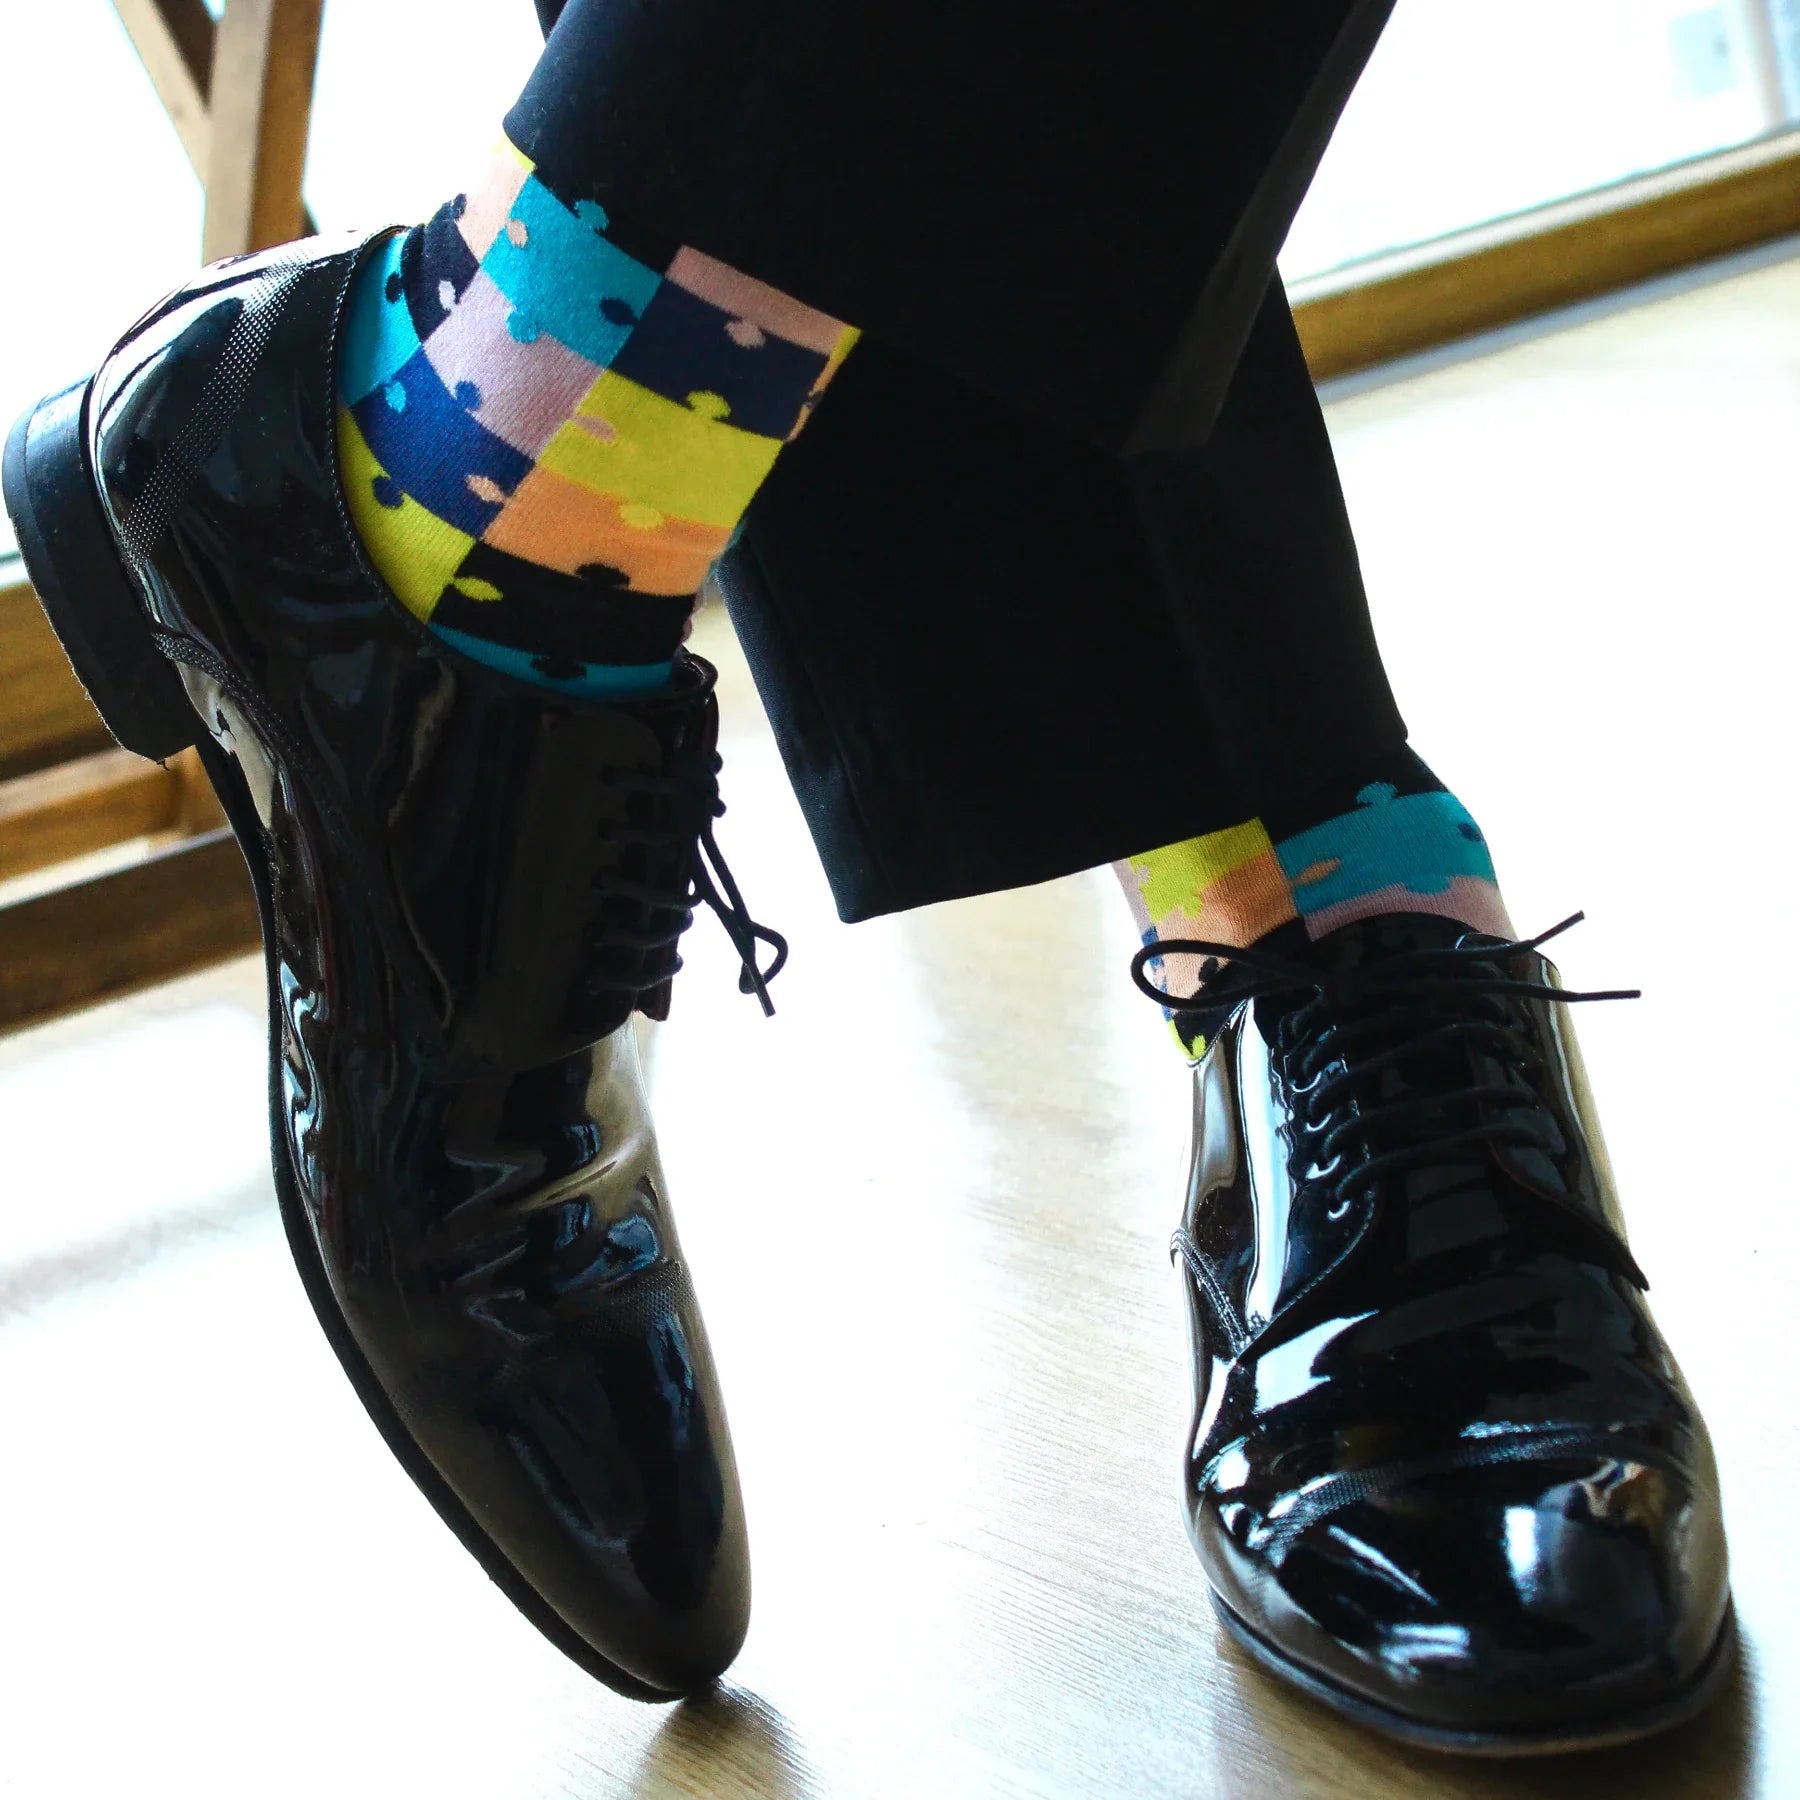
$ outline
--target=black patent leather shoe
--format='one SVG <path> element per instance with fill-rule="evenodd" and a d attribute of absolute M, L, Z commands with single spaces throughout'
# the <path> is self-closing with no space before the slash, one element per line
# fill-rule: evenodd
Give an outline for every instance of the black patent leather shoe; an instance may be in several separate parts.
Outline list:
<path fill-rule="evenodd" d="M 315 241 L 215 266 L 140 321 L 92 377 L 34 408 L 7 441 L 3 488 L 33 583 L 78 674 L 121 743 L 154 758 L 195 743 L 241 842 L 261 905 L 270 998 L 272 1143 L 281 1212 L 310 1299 L 357 1392 L 406 1470 L 489 1574 L 552 1641 L 603 1682 L 643 1699 L 702 1688 L 732 1660 L 748 1623 L 749 1567 L 737 1476 L 712 1358 L 675 1228 L 633 1047 L 632 1012 L 664 1016 L 678 937 L 701 897 L 719 907 L 752 966 L 759 929 L 720 894 L 701 854 L 717 805 L 713 671 L 686 657 L 668 694 L 626 705 L 566 700 L 462 658 L 427 636 L 369 568 L 341 504 L 334 462 L 332 344 L 362 243 Z"/>
<path fill-rule="evenodd" d="M 1687 1718 L 1712 1700 L 1729 1672 L 1733 1638 L 1718 1484 L 1708 1433 L 1644 1301 L 1566 1010 L 1567 995 L 1534 941 L 1504 944 L 1438 918 L 1401 915 L 1351 925 L 1292 955 L 1189 942 L 1151 946 L 1133 967 L 1138 979 L 1159 949 L 1214 957 L 1199 997 L 1221 1022 L 1196 1070 L 1193 1167 L 1175 1253 L 1189 1308 L 1197 1405 L 1185 1463 L 1187 1520 L 1223 1624 L 1258 1661 L 1348 1714 L 1410 1742 L 1488 1755 L 1552 1751 L 1625 1741 Z"/>

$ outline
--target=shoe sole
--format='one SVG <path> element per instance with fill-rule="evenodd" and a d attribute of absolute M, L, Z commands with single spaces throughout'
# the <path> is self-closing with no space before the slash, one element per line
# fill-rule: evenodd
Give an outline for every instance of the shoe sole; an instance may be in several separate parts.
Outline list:
<path fill-rule="evenodd" d="M 1615 1747 L 1655 1735 L 1693 1719 L 1719 1699 L 1736 1664 L 1735 1616 L 1729 1607 L 1704 1661 L 1680 1688 L 1653 1705 L 1633 1712 L 1543 1728 L 1463 1730 L 1434 1725 L 1384 1706 L 1310 1668 L 1264 1638 L 1214 1591 L 1208 1596 L 1224 1629 L 1260 1666 L 1343 1715 L 1390 1738 L 1416 1747 L 1465 1756 L 1492 1759 L 1528 1758 Z"/>
<path fill-rule="evenodd" d="M 334 1296 L 286 1149 L 279 1081 L 281 1033 L 270 871 L 250 790 L 234 762 L 202 728 L 177 671 L 158 646 L 136 588 L 125 570 L 89 464 L 83 423 L 90 380 L 84 380 L 39 403 L 13 425 L 0 464 L 0 495 L 14 524 L 29 579 L 74 671 L 113 737 L 129 751 L 160 761 L 193 744 L 243 852 L 254 888 L 263 935 L 270 1029 L 270 1106 L 272 1161 L 283 1227 L 307 1297 L 356 1394 L 394 1456 L 440 1517 L 521 1614 L 556 1648 L 595 1679 L 635 1701 L 670 1703 L 710 1689 L 712 1679 L 677 1691 L 651 1686 L 605 1658 L 567 1624 L 486 1533 L 402 1422 L 353 1336 Z"/>

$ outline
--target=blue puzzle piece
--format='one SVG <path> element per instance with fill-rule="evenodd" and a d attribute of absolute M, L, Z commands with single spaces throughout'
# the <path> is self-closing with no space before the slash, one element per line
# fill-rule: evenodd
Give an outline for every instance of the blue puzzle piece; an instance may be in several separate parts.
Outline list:
<path fill-rule="evenodd" d="M 377 461 L 402 490 L 438 517 L 473 537 L 479 537 L 499 512 L 503 500 L 480 494 L 470 485 L 471 478 L 482 478 L 502 495 L 509 494 L 529 472 L 532 460 L 489 432 L 445 388 L 435 369 L 420 349 L 382 389 L 356 402 L 351 411 Z"/>

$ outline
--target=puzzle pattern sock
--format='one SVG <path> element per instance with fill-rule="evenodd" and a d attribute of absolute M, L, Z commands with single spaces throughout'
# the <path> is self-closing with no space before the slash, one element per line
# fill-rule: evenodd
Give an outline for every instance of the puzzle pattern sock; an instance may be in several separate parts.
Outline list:
<path fill-rule="evenodd" d="M 598 697 L 652 691 L 666 682 L 697 593 L 783 447 L 799 430 L 857 336 L 852 329 L 703 254 L 611 219 L 591 197 L 553 192 L 510 145 L 501 145 L 481 186 L 455 198 L 424 225 L 392 238 L 359 274 L 349 300 L 339 358 L 337 435 L 342 481 L 351 516 L 371 562 L 405 606 L 446 642 L 520 678 Z"/>
<path fill-rule="evenodd" d="M 1284 930 L 1314 939 L 1361 919 L 1390 913 L 1432 913 L 1504 938 L 1512 935 L 1485 840 L 1471 815 L 1412 752 L 1404 749 L 1381 768 L 1362 771 L 1354 783 L 1313 794 L 1303 804 L 1233 827 L 1133 856 L 1115 865 L 1145 944 L 1185 937 L 1244 947 Z M 1197 991 L 1202 959 L 1187 953 L 1152 959 L 1146 972 L 1165 992 L 1182 997 Z M 1205 1022 L 1199 1013 L 1177 1014 L 1177 1034 L 1192 1055 L 1204 1048 Z"/>

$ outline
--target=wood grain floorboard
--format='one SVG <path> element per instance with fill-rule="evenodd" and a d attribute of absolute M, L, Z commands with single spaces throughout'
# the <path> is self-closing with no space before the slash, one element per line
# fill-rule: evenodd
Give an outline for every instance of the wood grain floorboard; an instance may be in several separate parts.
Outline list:
<path fill-rule="evenodd" d="M 675 1202 L 724 1370 L 750 1505 L 759 1597 L 747 1651 L 715 1698 L 668 1711 L 634 1706 L 587 1682 L 511 1613 L 389 1460 L 318 1335 L 283 1250 L 264 1161 L 259 970 L 244 961 L 0 1043 L 0 1381 L 7 1452 L 0 1790 L 44 1800 L 166 1789 L 196 1800 L 421 1796 L 515 1800 L 1049 1797 L 1711 1800 L 1799 1793 L 1800 1565 L 1790 1496 L 1800 1475 L 1794 1318 L 1800 1207 L 1787 1141 L 1800 984 L 1792 960 L 1793 419 L 1800 414 L 1798 263 L 1359 397 L 1332 418 L 1395 682 L 1421 748 L 1485 822 L 1521 927 L 1589 909 L 1563 963 L 1580 986 L 1642 980 L 1640 1005 L 1585 1009 L 1580 1023 L 1641 1261 L 1719 1442 L 1747 1651 L 1739 1683 L 1716 1714 L 1656 1744 L 1514 1767 L 1460 1763 L 1387 1745 L 1267 1681 L 1218 1635 L 1178 1522 L 1175 1483 L 1185 1410 L 1178 1290 L 1167 1259 L 1186 1125 L 1185 1071 L 1123 973 L 1132 934 L 1104 873 L 848 929 L 838 926 L 755 700 L 716 615 L 701 640 L 726 663 L 728 853 L 754 908 L 796 941 L 771 1024 L 735 992 L 723 939 L 699 928 L 671 1021 L 649 1043 Z"/>

